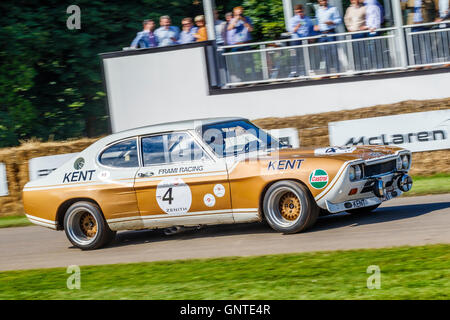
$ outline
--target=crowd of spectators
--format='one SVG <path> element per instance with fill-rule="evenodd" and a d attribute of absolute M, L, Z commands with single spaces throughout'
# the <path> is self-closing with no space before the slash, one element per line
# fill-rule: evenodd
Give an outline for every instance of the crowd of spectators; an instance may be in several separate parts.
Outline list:
<path fill-rule="evenodd" d="M 181 28 L 172 25 L 170 17 L 166 15 L 160 17 L 159 23 L 160 27 L 155 30 L 156 25 L 154 21 L 150 19 L 143 21 L 143 30 L 138 32 L 131 44 L 130 48 L 146 48 L 161 47 L 178 44 L 184 44 L 204 41 L 208 40 L 205 18 L 201 15 L 197 16 L 193 19 L 189 17 L 182 19 Z M 244 16 L 244 10 L 241 6 L 233 8 L 233 12 L 225 13 L 225 21 L 219 20 L 217 11 L 215 13 L 214 29 L 215 31 L 216 41 L 218 45 L 229 45 L 245 43 L 251 40 L 251 33 L 253 30 L 253 23 L 249 17 Z"/>
<path fill-rule="evenodd" d="M 288 30 L 292 39 L 299 39 L 312 36 L 336 33 L 337 27 L 344 22 L 347 32 L 354 32 L 353 38 L 361 38 L 369 36 L 376 36 L 384 21 L 384 7 L 376 0 L 350 0 L 351 4 L 347 9 L 343 18 L 336 7 L 329 5 L 328 0 L 319 0 L 315 18 L 309 17 L 305 14 L 304 8 L 301 4 L 294 6 L 294 16 L 289 19 Z M 159 27 L 155 30 L 155 22 L 151 20 L 143 20 L 143 30 L 137 34 L 131 45 L 132 48 L 147 48 L 190 43 L 208 40 L 205 18 L 202 14 L 193 19 L 189 17 L 182 19 L 181 28 L 172 25 L 170 16 L 160 16 Z M 216 10 L 214 23 L 215 37 L 218 45 L 233 45 L 245 43 L 252 41 L 253 22 L 249 17 L 245 16 L 243 7 L 239 6 L 224 15 L 225 21 L 220 20 Z M 449 0 L 400 0 L 404 9 L 410 13 L 407 23 L 413 23 L 418 24 L 445 20 L 449 18 Z M 334 41 L 335 37 L 324 37 L 317 40 L 321 42 L 328 41 Z"/>

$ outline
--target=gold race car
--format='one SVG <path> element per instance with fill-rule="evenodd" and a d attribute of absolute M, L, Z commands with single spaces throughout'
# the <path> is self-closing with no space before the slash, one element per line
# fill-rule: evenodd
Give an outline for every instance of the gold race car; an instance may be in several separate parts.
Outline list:
<path fill-rule="evenodd" d="M 411 164 L 411 152 L 400 148 L 381 146 L 362 146 L 332 147 L 309 150 L 293 149 L 283 144 L 244 118 L 216 118 L 168 123 L 140 128 L 113 134 L 96 142 L 46 177 L 27 183 L 23 191 L 23 200 L 28 219 L 38 225 L 64 231 L 72 244 L 82 249 L 94 249 L 104 246 L 114 238 L 116 231 L 181 227 L 265 221 L 276 231 L 284 233 L 296 233 L 311 227 L 320 215 L 348 211 L 361 212 L 374 210 L 383 202 L 410 190 L 413 182 L 408 174 Z"/>

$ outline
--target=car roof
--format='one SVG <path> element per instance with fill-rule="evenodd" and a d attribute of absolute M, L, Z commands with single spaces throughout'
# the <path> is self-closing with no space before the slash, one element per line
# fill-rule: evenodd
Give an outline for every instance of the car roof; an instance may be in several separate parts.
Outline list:
<path fill-rule="evenodd" d="M 164 123 L 140 127 L 138 128 L 130 129 L 115 133 L 107 137 L 108 143 L 112 141 L 116 141 L 124 138 L 155 133 L 187 130 L 191 130 L 203 125 L 207 125 L 224 122 L 242 120 L 248 121 L 248 119 L 240 117 L 217 117 L 213 118 L 207 118 L 187 120 L 171 122 Z"/>

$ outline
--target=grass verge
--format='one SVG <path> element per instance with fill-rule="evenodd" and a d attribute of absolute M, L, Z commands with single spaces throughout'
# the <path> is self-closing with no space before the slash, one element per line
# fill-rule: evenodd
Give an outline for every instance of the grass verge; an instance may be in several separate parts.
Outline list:
<path fill-rule="evenodd" d="M 406 196 L 413 196 L 433 194 L 441 194 L 450 193 L 450 174 L 439 174 L 425 177 L 420 176 L 416 176 L 412 177 L 413 179 L 413 186 L 411 191 L 404 194 Z"/>
<path fill-rule="evenodd" d="M 4 217 L 0 217 L 0 228 L 27 226 L 32 225 L 32 223 L 25 217 L 27 216 L 8 216 Z"/>
<path fill-rule="evenodd" d="M 63 268 L 0 272 L 0 299 L 450 299 L 450 245 L 429 245 L 427 246 L 308 253 L 211 259 L 91 266 L 81 267 L 81 289 L 67 290 L 66 283 L 69 276 Z M 381 273 L 381 289 L 368 289 L 366 284 L 371 274 L 366 273 L 370 265 L 379 266 Z"/>

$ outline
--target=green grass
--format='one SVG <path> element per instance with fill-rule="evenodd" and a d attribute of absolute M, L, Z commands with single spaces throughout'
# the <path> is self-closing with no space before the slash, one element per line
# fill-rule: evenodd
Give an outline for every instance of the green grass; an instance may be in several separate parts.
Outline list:
<path fill-rule="evenodd" d="M 65 287 L 68 276 L 64 268 L 0 272 L 0 299 L 446 299 L 450 299 L 450 245 L 431 245 L 415 247 L 399 247 L 395 248 L 307 253 L 196 260 L 90 266 L 81 267 L 81 290 L 70 290 Z M 367 279 L 370 275 L 365 272 L 369 265 L 378 265 L 381 270 L 381 289 L 367 289 Z"/>
<path fill-rule="evenodd" d="M 27 216 L 8 216 L 4 217 L 0 217 L 0 228 L 15 227 L 32 225 L 32 223 L 25 217 Z"/>
<path fill-rule="evenodd" d="M 450 174 L 438 174 L 431 176 L 425 177 L 417 176 L 413 177 L 413 186 L 410 192 L 405 193 L 405 196 L 413 196 L 433 194 L 439 194 L 450 193 Z"/>

